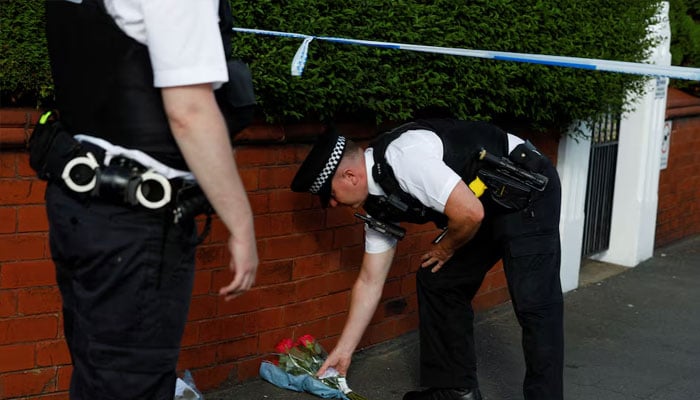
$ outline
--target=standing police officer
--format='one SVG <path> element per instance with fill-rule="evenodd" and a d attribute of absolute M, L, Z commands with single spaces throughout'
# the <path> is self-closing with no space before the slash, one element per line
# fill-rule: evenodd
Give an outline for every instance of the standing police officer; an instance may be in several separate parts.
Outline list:
<path fill-rule="evenodd" d="M 320 376 L 329 366 L 346 375 L 353 354 L 377 307 L 395 251 L 396 243 L 405 232 L 396 222 L 435 223 L 444 230 L 424 256 L 417 274 L 417 288 L 420 322 L 421 385 L 427 390 L 407 392 L 403 400 L 481 400 L 477 379 L 471 302 L 489 269 L 502 257 L 512 303 L 522 330 L 522 342 L 527 368 L 523 387 L 525 399 L 555 400 L 562 398 L 563 351 L 563 305 L 559 274 L 560 262 L 559 222 L 560 186 L 555 167 L 530 144 L 488 123 L 441 119 L 408 123 L 378 137 L 364 151 L 347 138 L 333 133 L 321 136 L 301 166 L 291 185 L 292 191 L 307 191 L 320 196 L 323 205 L 363 207 L 369 216 L 360 216 L 365 222 L 365 252 L 360 272 L 353 288 L 349 316 L 339 341 L 319 371 Z"/>
<path fill-rule="evenodd" d="M 231 283 L 219 291 L 228 300 L 248 290 L 254 283 L 258 262 L 251 209 L 234 161 L 227 121 L 237 116 L 222 115 L 214 89 L 226 90 L 230 67 L 224 49 L 227 44 L 226 24 L 227 0 L 46 0 L 47 38 L 60 120 L 53 124 L 43 118 L 30 146 L 33 165 L 48 182 L 46 197 L 51 249 L 63 302 L 64 331 L 74 366 L 69 398 L 85 400 L 173 400 L 176 378 L 176 366 L 192 290 L 197 232 L 193 212 L 185 207 L 186 193 L 203 192 L 231 234 L 229 242 Z"/>

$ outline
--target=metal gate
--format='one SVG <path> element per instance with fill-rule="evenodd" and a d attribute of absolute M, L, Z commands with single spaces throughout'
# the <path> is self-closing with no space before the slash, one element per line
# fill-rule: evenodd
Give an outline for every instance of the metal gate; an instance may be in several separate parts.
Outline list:
<path fill-rule="evenodd" d="M 608 115 L 593 126 L 592 132 L 585 207 L 585 214 L 582 256 L 584 258 L 608 249 L 609 245 L 614 190 L 619 136 L 619 116 L 613 115 Z"/>

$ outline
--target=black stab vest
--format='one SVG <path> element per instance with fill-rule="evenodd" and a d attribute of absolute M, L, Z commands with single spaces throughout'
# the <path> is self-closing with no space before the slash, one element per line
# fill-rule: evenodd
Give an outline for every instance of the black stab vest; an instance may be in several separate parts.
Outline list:
<path fill-rule="evenodd" d="M 186 170 L 186 165 L 170 130 L 162 101 L 160 89 L 153 86 L 153 72 L 147 47 L 130 37 L 120 29 L 106 11 L 102 0 L 85 0 L 80 4 L 64 1 L 46 1 L 46 32 L 57 105 L 64 126 L 70 134 L 86 134 L 104 139 L 113 144 L 127 148 L 140 150 L 171 167 Z M 220 15 L 222 36 L 225 45 L 230 50 L 230 33 L 223 31 L 230 21 L 230 15 Z M 228 7 L 220 7 L 220 14 Z"/>
<path fill-rule="evenodd" d="M 382 221 L 422 224 L 433 221 L 440 229 L 447 226 L 447 216 L 424 205 L 400 188 L 392 169 L 385 157 L 386 150 L 390 143 L 406 131 L 420 129 L 425 129 L 436 133 L 443 143 L 443 161 L 466 182 L 472 182 L 481 163 L 478 159 L 478 152 L 483 148 L 495 156 L 506 156 L 508 151 L 507 134 L 499 128 L 486 122 L 474 122 L 449 119 L 426 119 L 405 124 L 383 134 L 370 143 L 369 147 L 373 148 L 374 166 L 372 172 L 373 177 L 385 193 L 385 196 L 369 195 L 364 205 L 365 212 Z M 420 163 L 421 159 L 414 162 Z"/>

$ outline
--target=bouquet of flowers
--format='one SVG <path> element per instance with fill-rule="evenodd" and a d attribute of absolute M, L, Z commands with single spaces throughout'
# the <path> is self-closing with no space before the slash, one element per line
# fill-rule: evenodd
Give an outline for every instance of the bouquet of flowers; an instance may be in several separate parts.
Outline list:
<path fill-rule="evenodd" d="M 307 334 L 298 338 L 296 342 L 289 338 L 283 339 L 274 347 L 278 358 L 271 363 L 263 363 L 260 368 L 261 376 L 270 382 L 280 387 L 298 391 L 306 391 L 327 398 L 339 398 L 349 400 L 367 400 L 366 398 L 354 392 L 348 387 L 346 379 L 338 374 L 333 368 L 329 368 L 322 378 L 318 378 L 316 374 L 326 359 L 327 353 L 313 336 Z M 281 372 L 285 376 L 280 376 Z"/>

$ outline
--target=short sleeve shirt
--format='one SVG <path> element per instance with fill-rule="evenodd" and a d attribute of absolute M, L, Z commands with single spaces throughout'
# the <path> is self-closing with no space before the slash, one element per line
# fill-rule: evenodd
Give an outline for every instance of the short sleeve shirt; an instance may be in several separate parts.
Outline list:
<path fill-rule="evenodd" d="M 418 200 L 425 205 L 443 214 L 448 199 L 461 177 L 443 162 L 443 145 L 441 140 L 433 131 L 419 129 L 407 131 L 389 144 L 385 154 L 387 163 L 391 166 L 401 189 Z M 395 246 L 396 239 L 372 230 L 365 226 L 365 251 L 369 253 L 381 253 Z M 372 179 L 371 172 L 374 164 L 372 148 L 367 148 L 365 155 L 369 193 L 373 195 L 381 195 L 385 194 L 379 185 Z"/>
<path fill-rule="evenodd" d="M 127 35 L 147 46 L 154 71 L 154 86 L 159 88 L 209 83 L 216 89 L 228 80 L 228 75 L 224 50 L 218 23 L 219 0 L 186 0 L 182 1 L 162 0 L 104 0 L 105 7 L 116 23 Z"/>

